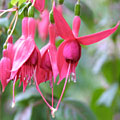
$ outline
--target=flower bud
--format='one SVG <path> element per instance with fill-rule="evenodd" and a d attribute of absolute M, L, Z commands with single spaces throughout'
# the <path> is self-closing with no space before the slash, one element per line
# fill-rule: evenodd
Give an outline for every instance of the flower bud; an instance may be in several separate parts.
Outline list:
<path fill-rule="evenodd" d="M 28 17 L 34 17 L 34 6 L 30 6 L 28 9 Z"/>
<path fill-rule="evenodd" d="M 78 1 L 75 5 L 74 12 L 75 16 L 80 16 L 80 3 Z"/>
<path fill-rule="evenodd" d="M 54 22 L 53 10 L 51 10 L 49 14 L 49 19 L 51 23 L 55 23 Z"/>
<path fill-rule="evenodd" d="M 63 51 L 63 55 L 66 60 L 66 62 L 69 62 L 74 63 L 78 62 L 79 58 L 80 60 L 81 52 L 81 48 L 79 44 L 79 43 L 74 40 L 75 41 L 73 41 L 66 43 L 66 45 L 64 47 Z"/>
<path fill-rule="evenodd" d="M 58 0 L 58 1 L 61 6 L 64 2 L 64 0 Z"/>

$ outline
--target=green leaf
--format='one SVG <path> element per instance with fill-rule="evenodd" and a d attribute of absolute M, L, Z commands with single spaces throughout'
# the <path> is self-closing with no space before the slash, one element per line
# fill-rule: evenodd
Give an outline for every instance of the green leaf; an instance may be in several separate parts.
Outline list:
<path fill-rule="evenodd" d="M 87 27 L 91 29 L 92 28 L 93 30 L 94 24 L 94 19 L 93 10 L 92 12 L 91 8 L 88 7 L 87 4 L 86 4 L 83 2 L 81 2 L 81 15 L 80 16 L 81 18 L 87 26 Z"/>
<path fill-rule="evenodd" d="M 112 107 L 108 107 L 104 106 L 100 105 L 102 106 L 97 105 L 97 102 L 99 98 L 104 91 L 104 89 L 102 88 L 98 88 L 100 89 L 97 89 L 94 93 L 92 97 L 91 103 L 91 107 L 96 116 L 97 116 L 97 120 L 113 120 L 113 114 Z"/>
<path fill-rule="evenodd" d="M 27 1 L 28 0 L 11 0 L 11 4 L 14 5 L 18 4 L 17 3 L 17 1 L 19 6 L 23 3 Z"/>
<path fill-rule="evenodd" d="M 20 0 L 11 0 L 11 4 L 13 5 L 17 5 L 15 4 Z"/>
<path fill-rule="evenodd" d="M 110 61 L 105 62 L 102 68 L 102 70 L 103 74 L 109 83 L 117 82 L 119 80 L 120 72 L 120 66 L 119 68 L 120 64 L 120 60 L 118 59 L 113 59 Z"/>
<path fill-rule="evenodd" d="M 19 7 L 19 15 L 21 15 L 25 9 L 26 8 L 32 3 L 29 2 L 27 3 L 22 3 Z"/>
<path fill-rule="evenodd" d="M 61 104 L 60 107 L 56 113 L 56 120 L 65 120 L 63 119 L 68 120 L 96 120 L 96 117 L 95 116 L 89 107 L 83 103 L 79 101 L 68 99 L 64 100 Z"/>
<path fill-rule="evenodd" d="M 28 120 L 47 120 L 48 116 L 50 116 L 49 112 L 49 108 L 45 106 L 47 105 L 45 104 L 39 104 L 35 106 L 34 106 L 32 110 L 32 112 L 31 119 Z"/>
<path fill-rule="evenodd" d="M 30 120 L 32 113 L 32 106 L 30 106 L 26 107 L 25 109 L 23 109 L 16 113 L 15 118 L 14 116 L 14 120 Z"/>
<path fill-rule="evenodd" d="M 97 102 L 98 105 L 102 105 L 103 103 L 106 107 L 110 107 L 111 106 L 115 96 L 118 90 L 118 84 L 116 83 L 114 84 L 107 90 L 102 94 L 100 98 Z"/>
<path fill-rule="evenodd" d="M 19 0 L 19 6 L 23 3 L 27 1 L 25 0 Z"/>
<path fill-rule="evenodd" d="M 40 97 L 38 98 L 42 97 L 40 95 L 36 89 L 36 87 L 31 87 L 27 89 L 26 90 L 23 94 L 23 92 L 18 94 L 15 98 L 16 104 L 18 104 L 27 100 L 28 102 L 29 100 L 30 99 L 33 97 Z"/>
<path fill-rule="evenodd" d="M 64 40 L 62 39 L 60 39 L 56 41 L 56 47 L 59 47 L 60 45 Z"/>
<path fill-rule="evenodd" d="M 9 23 L 9 21 L 7 17 L 3 17 L 5 18 L 0 18 L 0 27 L 8 27 Z"/>

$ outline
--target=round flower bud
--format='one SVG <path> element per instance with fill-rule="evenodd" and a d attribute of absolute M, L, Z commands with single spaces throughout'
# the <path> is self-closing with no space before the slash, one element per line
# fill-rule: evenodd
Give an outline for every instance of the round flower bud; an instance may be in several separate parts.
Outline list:
<path fill-rule="evenodd" d="M 81 53 L 81 48 L 78 42 L 74 40 L 75 41 L 73 41 L 66 43 L 66 45 L 64 47 L 63 51 L 63 55 L 67 62 L 75 63 L 80 59 Z"/>

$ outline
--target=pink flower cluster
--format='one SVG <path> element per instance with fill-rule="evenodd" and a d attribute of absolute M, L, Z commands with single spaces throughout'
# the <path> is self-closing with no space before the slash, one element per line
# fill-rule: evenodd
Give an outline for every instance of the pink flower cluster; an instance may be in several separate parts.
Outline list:
<path fill-rule="evenodd" d="M 53 9 L 53 14 L 55 23 L 54 24 L 49 22 L 49 12 L 45 9 L 41 17 L 41 21 L 37 22 L 39 34 L 42 39 L 45 40 L 49 30 L 49 43 L 40 50 L 38 48 L 34 40 L 36 24 L 36 20 L 34 18 L 28 17 L 24 17 L 22 21 L 22 34 L 20 38 L 13 44 L 12 39 L 14 38 L 10 37 L 8 41 L 7 47 L 8 48 L 3 50 L 3 57 L 0 61 L 0 78 L 2 85 L 2 87 L 3 91 L 4 91 L 7 84 L 12 80 L 13 82 L 13 107 L 15 103 L 15 100 L 14 92 L 16 80 L 20 82 L 19 86 L 23 85 L 23 90 L 24 92 L 28 84 L 31 84 L 31 82 L 34 82 L 38 91 L 41 95 L 43 99 L 50 108 L 52 111 L 52 115 L 58 108 L 61 100 L 69 77 L 72 81 L 76 82 L 76 75 L 75 70 L 80 59 L 81 55 L 81 45 L 88 45 L 93 44 L 102 40 L 109 36 L 116 31 L 119 25 L 119 23 L 114 27 L 110 29 L 90 35 L 79 37 L 78 36 L 81 21 L 79 16 L 75 16 L 73 22 L 73 26 L 72 31 L 68 24 L 63 17 L 61 13 L 56 8 L 54 4 Z M 59 79 L 58 84 L 65 78 L 66 78 L 62 93 L 58 102 L 56 109 L 48 103 L 42 94 L 41 90 L 40 92 L 39 84 L 43 82 L 50 81 L 50 85 L 53 89 L 53 78 L 55 83 L 56 82 L 56 78 L 59 73 Z M 57 49 L 55 45 L 56 36 L 59 36 L 65 40 L 61 43 L 61 44 Z M 39 5 L 42 6 L 40 10 L 37 2 L 39 1 L 37 0 L 36 0 L 35 5 L 34 3 L 36 10 L 37 8 L 40 12 L 43 10 L 44 2 Z"/>

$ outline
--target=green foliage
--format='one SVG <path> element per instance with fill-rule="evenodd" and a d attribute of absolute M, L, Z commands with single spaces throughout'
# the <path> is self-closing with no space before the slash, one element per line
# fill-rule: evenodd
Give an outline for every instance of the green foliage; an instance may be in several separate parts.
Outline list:
<path fill-rule="evenodd" d="M 102 68 L 102 71 L 106 79 L 109 83 L 113 83 L 119 81 L 120 71 L 120 66 L 119 68 L 120 64 L 120 60 L 118 59 L 113 59 L 109 61 L 107 61 L 105 62 Z"/>
<path fill-rule="evenodd" d="M 19 7 L 22 3 L 26 2 L 26 0 L 11 0 L 11 3 L 13 6 L 17 4 L 18 2 Z"/>
<path fill-rule="evenodd" d="M 8 85 L 4 93 L 0 93 L 3 97 L 0 97 L 0 101 L 1 105 L 0 105 L 2 117 L 1 120 L 60 120 L 113 120 L 116 115 L 120 115 L 120 87 L 119 89 L 120 83 L 120 55 L 118 50 L 116 48 L 116 53 L 114 54 L 112 47 L 108 50 L 113 54 L 108 54 L 107 53 L 108 57 L 100 69 L 101 72 L 95 74 L 91 71 L 93 66 L 94 68 L 96 59 L 95 60 L 96 54 L 93 58 L 93 54 L 90 52 L 92 48 L 97 52 L 99 48 L 96 48 L 93 44 L 93 46 L 86 47 L 82 46 L 82 55 L 77 67 L 76 72 L 77 82 L 75 83 L 71 82 L 67 84 L 65 92 L 63 96 L 62 101 L 58 110 L 55 114 L 55 118 L 53 119 L 51 116 L 51 112 L 42 99 L 42 98 L 37 90 L 35 85 L 28 86 L 25 92 L 22 91 L 22 87 L 19 88 L 17 82 L 15 89 L 15 96 L 16 104 L 15 108 L 11 108 L 12 98 L 12 80 Z M 119 11 L 117 7 L 120 3 L 119 0 L 91 0 L 85 0 L 80 2 L 81 9 L 80 10 L 80 16 L 82 20 L 81 24 L 81 28 L 80 35 L 81 36 L 95 32 L 114 26 L 119 19 Z M 10 8 L 13 6 L 18 5 L 19 17 L 16 27 L 13 34 L 14 42 L 21 36 L 21 23 L 25 11 L 28 15 L 28 9 L 31 5 L 31 1 L 26 3 L 26 0 L 11 0 L 9 7 Z M 7 37 L 7 29 L 14 15 L 14 11 L 8 20 L 6 14 L 0 18 L 0 57 L 2 57 L 2 51 L 3 45 Z M 65 0 L 63 6 L 63 14 L 66 20 L 72 29 L 72 23 L 74 15 L 74 6 L 76 2 L 75 0 Z M 51 89 L 49 85 L 49 81 L 46 82 L 39 85 L 40 89 L 47 100 L 51 105 Z M 60 85 L 54 84 L 54 106 L 55 108 L 60 96 L 65 80 L 61 81 Z M 109 39 L 114 40 L 113 44 L 115 47 L 119 43 L 119 39 L 120 27 Z M 49 36 L 47 41 L 43 42 L 39 39 L 38 32 L 35 37 L 35 41 L 38 47 L 41 48 L 48 43 Z M 50 11 L 52 5 L 50 0 L 46 0 L 46 5 L 45 3 L 46 8 Z M 56 47 L 58 48 L 63 41 L 59 36 L 56 41 Z M 35 9 L 34 14 L 35 19 L 39 19 L 40 13 Z M 99 55 L 103 54 L 108 51 L 104 51 Z M 101 42 L 97 44 L 102 44 Z M 59 77 L 57 77 L 58 82 Z"/>

